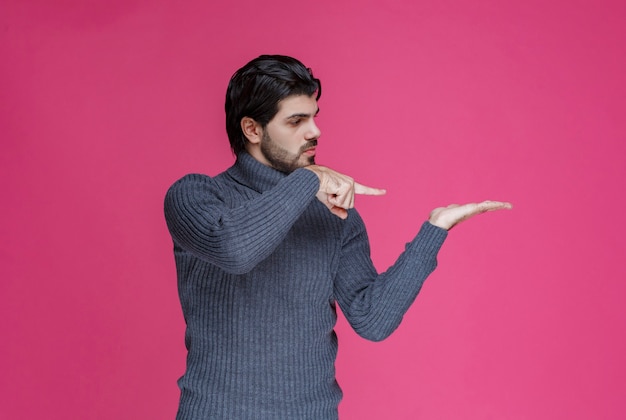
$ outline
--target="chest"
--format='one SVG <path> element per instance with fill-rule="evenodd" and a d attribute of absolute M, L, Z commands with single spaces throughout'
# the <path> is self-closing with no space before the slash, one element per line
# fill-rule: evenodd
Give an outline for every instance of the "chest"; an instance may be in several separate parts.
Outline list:
<path fill-rule="evenodd" d="M 285 238 L 271 255 L 256 267 L 245 282 L 248 286 L 253 284 L 257 293 L 263 288 L 288 302 L 301 303 L 307 302 L 314 303 L 328 302 L 333 299 L 333 281 L 338 268 L 339 258 L 341 247 L 341 220 L 330 214 L 322 204 L 316 202 L 311 205 L 291 228 Z"/>

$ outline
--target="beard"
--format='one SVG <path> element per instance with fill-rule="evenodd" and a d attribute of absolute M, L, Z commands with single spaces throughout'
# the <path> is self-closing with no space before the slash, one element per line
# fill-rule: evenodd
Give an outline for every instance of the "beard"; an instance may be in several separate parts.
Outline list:
<path fill-rule="evenodd" d="M 283 148 L 274 142 L 266 131 L 264 131 L 260 147 L 261 152 L 274 169 L 286 173 L 290 173 L 299 168 L 314 164 L 315 160 L 314 156 L 303 156 L 303 153 L 307 150 L 317 145 L 317 140 L 312 140 L 303 145 L 298 152 L 294 154 Z"/>

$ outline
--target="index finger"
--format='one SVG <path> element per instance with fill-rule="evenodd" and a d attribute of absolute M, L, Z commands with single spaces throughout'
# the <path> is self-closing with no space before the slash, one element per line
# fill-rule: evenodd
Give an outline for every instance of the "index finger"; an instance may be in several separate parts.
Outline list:
<path fill-rule="evenodd" d="M 373 195 L 378 196 L 386 194 L 386 190 L 377 188 L 370 187 L 354 182 L 354 193 L 356 194 L 367 195 Z"/>

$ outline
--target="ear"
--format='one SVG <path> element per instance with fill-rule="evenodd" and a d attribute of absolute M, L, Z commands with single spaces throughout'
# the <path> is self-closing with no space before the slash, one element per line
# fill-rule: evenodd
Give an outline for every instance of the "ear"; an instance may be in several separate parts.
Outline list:
<path fill-rule="evenodd" d="M 243 133 L 251 144 L 257 144 L 261 142 L 263 132 L 260 124 L 253 119 L 249 117 L 244 117 L 241 121 L 241 128 Z"/>

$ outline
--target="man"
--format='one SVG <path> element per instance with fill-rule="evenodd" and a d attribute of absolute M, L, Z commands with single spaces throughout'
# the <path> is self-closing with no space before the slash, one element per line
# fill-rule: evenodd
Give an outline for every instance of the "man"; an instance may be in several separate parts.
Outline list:
<path fill-rule="evenodd" d="M 321 133 L 315 122 L 321 90 L 320 82 L 301 62 L 286 56 L 260 56 L 236 72 L 228 85 L 226 100 L 227 132 L 237 163 L 214 178 L 193 173 L 182 178 L 169 189 L 165 201 L 165 217 L 173 239 L 180 298 L 186 324 L 187 369 L 179 384 L 181 391 L 178 419 L 335 419 L 342 394 L 333 374 L 338 342 L 334 330 L 337 302 L 356 333 L 374 342 L 391 335 L 418 294 L 424 280 L 436 267 L 436 256 L 451 226 L 483 211 L 511 208 L 509 203 L 489 202 L 435 209 L 394 265 L 379 276 L 371 262 L 365 225 L 354 207 L 355 194 L 383 195 L 386 191 L 361 185 L 345 175 L 315 164 L 316 146 Z"/>

